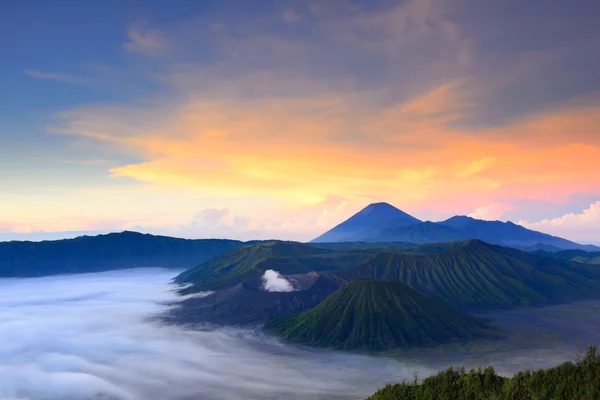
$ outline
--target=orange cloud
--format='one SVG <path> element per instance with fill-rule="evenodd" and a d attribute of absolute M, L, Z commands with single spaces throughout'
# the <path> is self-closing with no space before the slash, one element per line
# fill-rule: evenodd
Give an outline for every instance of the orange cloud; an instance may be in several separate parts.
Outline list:
<path fill-rule="evenodd" d="M 472 161 L 462 170 L 457 174 L 458 177 L 463 178 L 475 175 L 486 170 L 497 161 L 497 158 L 492 156 L 483 158 Z"/>
<path fill-rule="evenodd" d="M 102 116 L 93 114 L 94 129 L 88 129 L 85 115 L 77 115 L 78 124 L 71 127 L 74 133 L 117 142 L 144 156 L 148 161 L 112 167 L 111 175 L 116 178 L 128 178 L 160 186 L 185 187 L 213 195 L 234 196 L 259 196 L 304 204 L 315 204 L 333 195 L 341 195 L 356 203 L 363 203 L 375 198 L 390 201 L 409 209 L 428 207 L 444 212 L 449 208 L 466 213 L 481 205 L 494 203 L 496 198 L 514 199 L 525 198 L 557 201 L 569 194 L 600 187 L 600 177 L 591 174 L 600 155 L 600 146 L 585 142 L 596 129 L 598 118 L 591 108 L 565 110 L 518 121 L 504 127 L 473 130 L 455 124 L 469 107 L 461 99 L 459 84 L 449 83 L 396 105 L 381 109 L 374 109 L 370 100 L 355 95 L 247 100 L 199 100 L 190 102 L 153 129 L 126 130 L 136 122 L 120 117 L 106 122 L 111 131 L 98 130 Z"/>

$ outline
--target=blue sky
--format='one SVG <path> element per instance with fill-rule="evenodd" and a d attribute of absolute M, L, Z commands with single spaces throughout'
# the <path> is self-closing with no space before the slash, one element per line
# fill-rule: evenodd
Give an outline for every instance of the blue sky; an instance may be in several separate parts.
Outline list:
<path fill-rule="evenodd" d="M 440 220 L 456 214 L 520 222 L 526 226 L 579 241 L 599 243 L 600 182 L 594 162 L 600 154 L 600 52 L 599 2 L 592 1 L 367 1 L 106 1 L 102 2 L 6 0 L 0 4 L 0 122 L 0 239 L 73 236 L 77 233 L 130 229 L 192 237 L 279 238 L 309 240 L 373 201 L 387 201 L 422 219 Z"/>

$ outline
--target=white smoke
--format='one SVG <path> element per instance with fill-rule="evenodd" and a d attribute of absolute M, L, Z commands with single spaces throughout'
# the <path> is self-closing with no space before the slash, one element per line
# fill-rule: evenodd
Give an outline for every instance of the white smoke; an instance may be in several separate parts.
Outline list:
<path fill-rule="evenodd" d="M 266 270 L 262 277 L 263 284 L 262 286 L 265 291 L 274 292 L 289 292 L 294 291 L 293 287 L 287 279 L 282 276 L 279 272 L 271 269 Z"/>

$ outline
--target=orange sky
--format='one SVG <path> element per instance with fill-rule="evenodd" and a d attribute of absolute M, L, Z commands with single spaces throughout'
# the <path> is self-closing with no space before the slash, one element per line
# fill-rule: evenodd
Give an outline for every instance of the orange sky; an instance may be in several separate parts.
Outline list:
<path fill-rule="evenodd" d="M 442 219 L 458 213 L 485 219 L 505 219 L 585 242 L 597 242 L 600 231 L 590 228 L 598 218 L 600 139 L 600 81 L 585 84 L 570 65 L 590 52 L 593 35 L 563 36 L 561 40 L 539 42 L 533 50 L 518 42 L 528 34 L 527 19 L 516 21 L 514 36 L 508 37 L 510 52 L 494 41 L 511 34 L 495 28 L 502 20 L 491 5 L 477 18 L 469 14 L 460 1 L 409 2 L 362 11 L 334 12 L 323 2 L 311 8 L 298 3 L 292 7 L 298 18 L 283 18 L 278 10 L 265 11 L 273 21 L 250 17 L 239 24 L 238 31 L 200 18 L 131 28 L 120 49 L 124 57 L 139 57 L 120 72 L 134 79 L 148 79 L 163 86 L 155 93 L 125 101 L 88 102 L 63 108 L 45 127 L 45 139 L 61 148 L 54 153 L 40 151 L 45 161 L 17 161 L 35 173 L 24 177 L 40 190 L 28 190 L 17 178 L 1 196 L 0 231 L 18 233 L 49 231 L 93 231 L 134 229 L 190 236 L 276 237 L 309 240 L 373 201 L 387 201 L 421 219 Z M 577 19 L 576 15 L 542 14 L 538 25 L 542 31 L 561 18 Z M 196 42 L 219 50 L 210 63 L 203 59 Z M 65 81 L 65 76 L 27 70 L 30 78 Z M 294 31 L 310 17 L 312 35 L 305 37 Z M 284 25 L 272 31 L 270 23 L 274 21 Z M 90 81 L 70 79 L 72 85 Z"/>

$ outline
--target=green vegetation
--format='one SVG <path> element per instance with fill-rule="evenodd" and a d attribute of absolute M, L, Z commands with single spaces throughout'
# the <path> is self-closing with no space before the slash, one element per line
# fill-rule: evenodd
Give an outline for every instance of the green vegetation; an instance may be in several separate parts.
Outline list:
<path fill-rule="evenodd" d="M 575 363 L 567 362 L 556 367 L 544 370 L 528 371 L 522 371 L 510 378 L 498 376 L 492 367 L 465 372 L 464 368 L 458 369 L 451 368 L 425 379 L 419 383 L 416 377 L 413 382 L 406 382 L 385 386 L 367 400 L 500 400 L 600 400 L 600 357 L 595 346 L 588 348 L 585 358 Z"/>
<path fill-rule="evenodd" d="M 392 281 L 356 280 L 348 283 L 311 310 L 295 315 L 282 317 L 267 324 L 267 329 L 289 341 L 310 345 L 329 347 L 339 349 L 382 350 L 410 346 L 432 346 L 442 343 L 457 341 L 464 341 L 476 338 L 500 338 L 500 333 L 485 320 L 461 314 L 420 294 L 399 282 Z"/>
<path fill-rule="evenodd" d="M 174 279 L 179 284 L 192 283 L 193 285 L 182 290 L 181 293 L 191 293 L 200 291 L 221 289 L 233 286 L 242 282 L 247 279 L 261 276 L 266 270 L 271 269 L 278 271 L 283 274 L 300 274 L 315 271 L 335 271 L 349 268 L 364 261 L 373 255 L 373 251 L 361 249 L 349 249 L 345 251 L 334 251 L 315 247 L 311 245 L 295 242 L 265 242 L 237 247 L 223 256 L 209 260 L 195 268 L 185 271 Z"/>
<path fill-rule="evenodd" d="M 521 251 L 488 244 L 477 240 L 470 240 L 460 242 L 426 245 L 410 250 L 412 253 L 380 253 L 354 268 L 336 273 L 340 278 L 347 280 L 370 278 L 399 281 L 418 291 L 435 297 L 454 307 L 464 309 L 496 309 L 543 305 L 592 297 L 597 297 L 600 290 L 600 269 L 592 266 L 539 256 Z"/>

